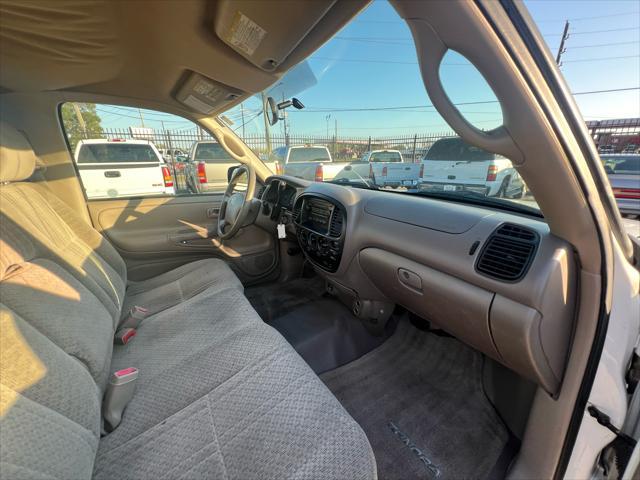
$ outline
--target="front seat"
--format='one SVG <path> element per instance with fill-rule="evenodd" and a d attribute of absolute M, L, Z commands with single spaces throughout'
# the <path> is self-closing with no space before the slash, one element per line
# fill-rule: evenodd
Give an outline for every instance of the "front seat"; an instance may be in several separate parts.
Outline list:
<path fill-rule="evenodd" d="M 263 322 L 244 296 L 236 279 L 202 289 L 212 264 L 219 273 L 225 269 L 214 260 L 184 266 L 182 278 L 179 269 L 146 282 L 148 289 L 138 285 L 137 296 L 160 289 L 188 290 L 194 294 L 186 300 L 184 292 L 174 298 L 180 302 L 144 319 L 135 338 L 124 345 L 114 345 L 114 337 L 126 298 L 124 263 L 114 248 L 41 184 L 27 181 L 34 171 L 35 156 L 25 138 L 7 125 L 0 125 L 2 140 L 0 151 L 0 479 L 44 478 L 51 479 L 270 479 L 376 479 L 376 467 L 372 449 L 363 431 L 298 354 L 277 331 Z M 138 375 L 125 401 L 109 402 L 117 396 L 119 375 Z M 119 424 L 111 423 L 118 410 Z"/>

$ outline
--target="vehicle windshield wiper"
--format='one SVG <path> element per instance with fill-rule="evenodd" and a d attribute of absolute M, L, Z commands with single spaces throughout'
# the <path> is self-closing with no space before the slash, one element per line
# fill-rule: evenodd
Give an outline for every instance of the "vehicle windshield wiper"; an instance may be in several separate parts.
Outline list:
<path fill-rule="evenodd" d="M 432 198 L 448 200 L 455 200 L 476 205 L 494 207 L 519 213 L 523 213 L 529 215 L 533 215 L 541 218 L 545 218 L 539 209 L 515 202 L 498 198 L 488 197 L 481 193 L 465 190 L 467 191 L 445 192 L 433 192 L 423 191 L 405 192 L 414 195 Z"/>

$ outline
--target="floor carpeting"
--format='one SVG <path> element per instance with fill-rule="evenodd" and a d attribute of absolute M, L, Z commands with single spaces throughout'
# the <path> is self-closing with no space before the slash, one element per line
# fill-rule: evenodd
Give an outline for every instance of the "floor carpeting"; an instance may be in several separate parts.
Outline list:
<path fill-rule="evenodd" d="M 290 312 L 308 303 L 321 298 L 325 293 L 325 287 L 324 280 L 318 276 L 314 276 L 310 278 L 298 278 L 287 282 L 277 283 L 272 283 L 245 288 L 245 294 L 251 304 L 263 320 L 267 323 Z"/>
<path fill-rule="evenodd" d="M 483 393 L 481 382 L 482 356 L 455 339 L 439 336 L 419 330 L 403 318 L 392 337 L 384 344 L 355 361 L 324 374 L 320 377 L 363 429 L 368 437 L 377 460 L 380 480 L 412 479 L 487 478 L 496 463 L 508 439 L 508 432 Z"/>

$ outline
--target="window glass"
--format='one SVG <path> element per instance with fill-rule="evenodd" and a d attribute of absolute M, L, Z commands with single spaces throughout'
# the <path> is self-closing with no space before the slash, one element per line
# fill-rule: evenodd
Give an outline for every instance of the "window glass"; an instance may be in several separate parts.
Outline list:
<path fill-rule="evenodd" d="M 330 155 L 328 149 L 325 147 L 297 147 L 290 150 L 287 162 L 322 162 L 331 161 Z"/>
<path fill-rule="evenodd" d="M 194 159 L 197 161 L 204 161 L 207 163 L 225 162 L 234 161 L 230 154 L 217 142 L 204 142 L 196 145 Z"/>
<path fill-rule="evenodd" d="M 160 152 L 154 150 L 152 146 L 144 141 L 139 143 L 112 141 L 96 143 L 87 143 L 91 141 L 79 141 L 77 164 L 96 163 L 113 163 L 136 162 L 161 162 L 162 158 Z"/>
<path fill-rule="evenodd" d="M 427 152 L 424 158 L 426 160 L 436 161 L 440 160 L 444 161 L 451 160 L 482 161 L 492 160 L 497 157 L 492 153 L 486 151 L 478 147 L 473 146 L 465 142 L 459 138 L 445 138 L 435 142 Z"/>
<path fill-rule="evenodd" d="M 368 158 L 368 162 L 402 162 L 402 155 L 398 152 L 385 151 L 383 152 L 372 152 Z"/>
<path fill-rule="evenodd" d="M 539 213 L 536 201 L 510 160 L 467 143 L 458 136 L 434 108 L 425 90 L 412 37 L 408 27 L 388 2 L 374 1 L 356 18 L 304 62 L 295 67 L 270 87 L 226 112 L 220 117 L 271 170 L 307 180 L 339 183 L 346 188 L 364 188 L 383 189 L 402 194 L 487 204 L 493 207 L 518 208 L 529 213 Z M 478 129 L 488 131 L 503 124 L 501 104 L 482 75 L 464 56 L 454 51 L 448 51 L 439 69 L 440 79 L 451 101 L 466 119 Z M 276 125 L 270 125 L 263 107 L 270 97 L 276 105 L 281 104 Z M 295 108 L 294 97 L 302 104 L 305 108 Z"/>
<path fill-rule="evenodd" d="M 65 103 L 61 109 L 62 122 L 78 169 L 81 182 L 89 199 L 101 199 L 129 197 L 192 195 L 223 192 L 227 188 L 228 169 L 239 165 L 216 140 L 190 121 L 167 113 L 120 106 L 82 103 Z"/>

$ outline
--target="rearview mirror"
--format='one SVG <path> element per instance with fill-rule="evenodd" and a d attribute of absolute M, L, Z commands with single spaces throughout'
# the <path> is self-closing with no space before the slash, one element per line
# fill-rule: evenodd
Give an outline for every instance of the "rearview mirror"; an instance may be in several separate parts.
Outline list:
<path fill-rule="evenodd" d="M 264 108 L 264 113 L 267 117 L 268 121 L 271 126 L 275 125 L 279 119 L 278 110 L 275 102 L 272 97 L 268 97 L 265 103 Z"/>

